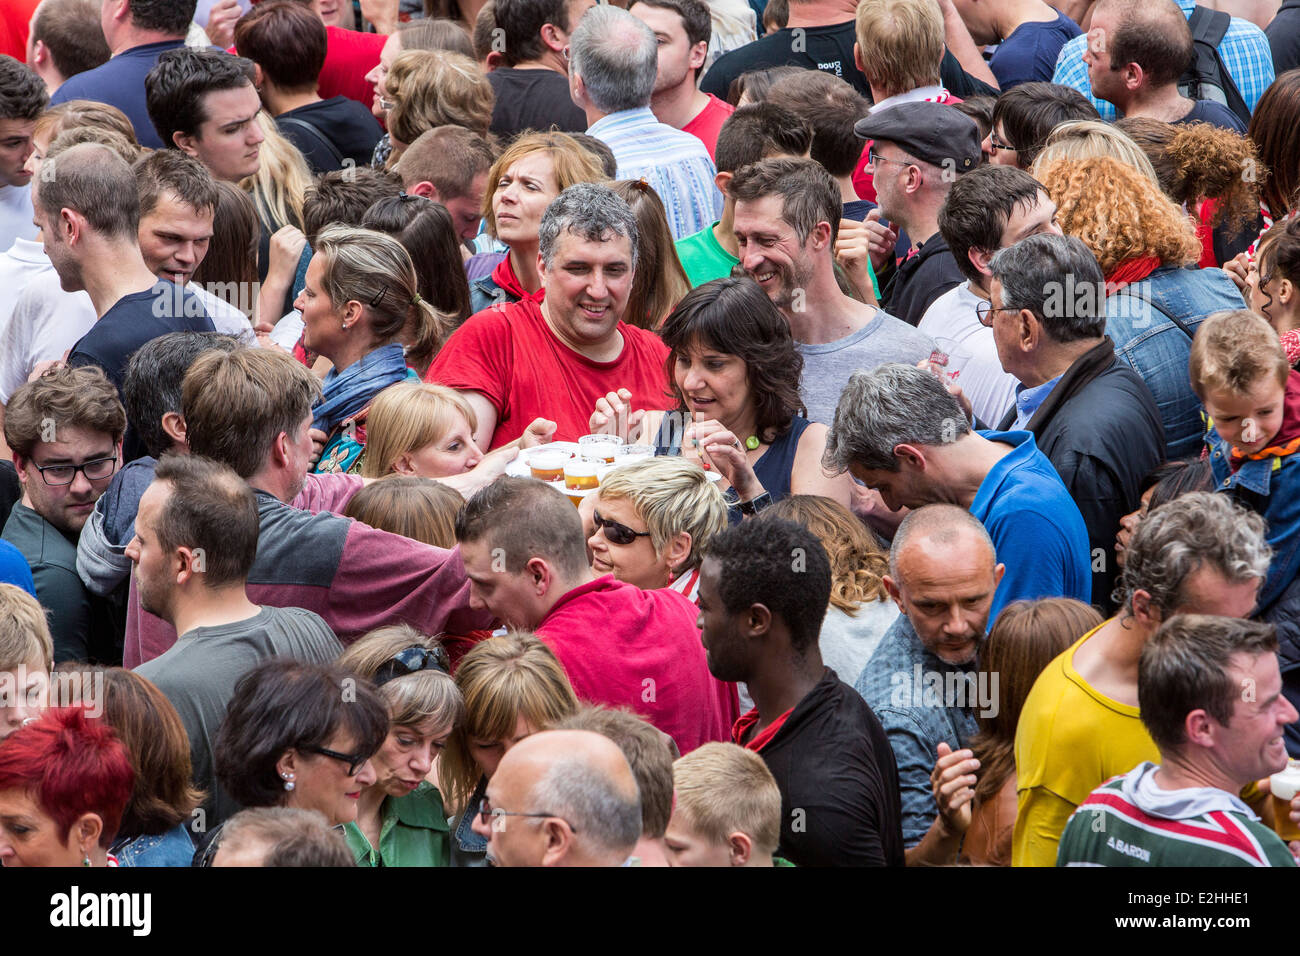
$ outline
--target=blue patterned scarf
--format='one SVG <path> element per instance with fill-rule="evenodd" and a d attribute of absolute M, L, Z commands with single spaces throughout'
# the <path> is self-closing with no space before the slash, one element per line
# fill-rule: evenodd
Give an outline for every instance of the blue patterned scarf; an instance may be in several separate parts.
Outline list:
<path fill-rule="evenodd" d="M 377 348 L 343 371 L 332 370 L 325 378 L 322 400 L 313 409 L 313 427 L 329 434 L 341 423 L 367 406 L 374 396 L 383 389 L 406 378 L 408 373 L 402 346 L 395 343 Z"/>

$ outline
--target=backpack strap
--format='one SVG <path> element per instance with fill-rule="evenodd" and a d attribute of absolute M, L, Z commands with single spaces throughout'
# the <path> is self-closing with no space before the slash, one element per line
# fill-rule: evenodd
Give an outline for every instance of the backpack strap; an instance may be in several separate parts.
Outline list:
<path fill-rule="evenodd" d="M 296 117 L 282 116 L 274 118 L 276 123 L 282 125 L 286 124 L 304 129 L 315 136 L 326 148 L 340 168 L 346 167 L 345 159 L 333 142 L 314 124 L 304 119 Z"/>
<path fill-rule="evenodd" d="M 1200 75 L 1218 74 L 1213 79 L 1223 92 L 1226 106 L 1236 114 L 1244 123 L 1249 124 L 1251 114 L 1240 92 L 1219 51 L 1219 47 L 1231 25 L 1232 17 L 1226 12 L 1211 9 L 1197 4 L 1188 21 L 1196 52 L 1192 70 L 1196 74 L 1193 81 L 1192 98 L 1200 98 Z"/>
<path fill-rule="evenodd" d="M 1194 339 L 1194 332 L 1177 316 L 1144 294 L 1132 291 L 1132 286 L 1127 286 L 1116 294 L 1123 294 L 1131 298 L 1135 298 L 1144 302 L 1149 306 L 1162 314 L 1171 321 L 1190 339 Z"/>

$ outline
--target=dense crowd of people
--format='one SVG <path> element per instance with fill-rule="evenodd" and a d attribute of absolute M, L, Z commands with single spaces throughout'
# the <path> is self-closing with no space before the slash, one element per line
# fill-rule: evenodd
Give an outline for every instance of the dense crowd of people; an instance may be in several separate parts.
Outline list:
<path fill-rule="evenodd" d="M 734 0 L 372 0 L 8 0 L 0 25 L 0 866 L 1296 866 L 1300 842 L 1300 7 L 1266 0 Z"/>

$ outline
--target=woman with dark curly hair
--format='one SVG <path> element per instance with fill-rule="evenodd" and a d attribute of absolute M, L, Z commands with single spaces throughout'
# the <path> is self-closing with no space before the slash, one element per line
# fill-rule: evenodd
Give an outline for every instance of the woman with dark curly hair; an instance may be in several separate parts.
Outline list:
<path fill-rule="evenodd" d="M 1138 372 L 1156 399 L 1164 428 L 1168 461 L 1197 454 L 1204 432 L 1198 399 L 1192 391 L 1186 370 L 1195 329 L 1213 311 L 1242 309 L 1245 302 L 1223 269 L 1195 269 L 1202 247 L 1192 220 L 1156 183 L 1128 164 L 1108 155 L 1039 162 L 1034 172 L 1058 207 L 1059 222 L 1064 232 L 1082 240 L 1096 258 L 1105 277 L 1106 330 L 1119 356 Z M 1097 294 L 1095 290 L 1075 289 L 1072 295 Z"/>
<path fill-rule="evenodd" d="M 848 507 L 852 480 L 846 475 L 828 478 L 820 466 L 828 429 L 803 417 L 805 408 L 798 390 L 804 360 L 794 345 L 788 323 L 760 287 L 750 278 L 724 278 L 705 283 L 687 294 L 665 321 L 660 334 L 670 349 L 666 372 L 678 405 L 675 410 L 628 413 L 623 393 L 599 399 L 589 425 L 593 432 L 616 431 L 620 420 L 632 425 L 629 441 L 642 436 L 662 455 L 681 455 L 720 475 L 720 487 L 737 506 L 731 510 L 734 521 L 790 494 L 823 495 Z"/>
<path fill-rule="evenodd" d="M 1293 216 L 1296 210 L 1297 193 L 1300 189 L 1300 69 L 1293 69 L 1280 74 L 1259 99 L 1248 126 L 1248 135 L 1258 149 L 1260 164 L 1258 172 L 1261 200 L 1259 209 L 1261 233 L 1277 222 Z"/>
<path fill-rule="evenodd" d="M 1254 225 L 1259 206 L 1258 177 L 1242 174 L 1260 166 L 1257 149 L 1247 137 L 1209 123 L 1172 124 L 1145 117 L 1122 118 L 1114 125 L 1131 138 L 1148 156 L 1164 193 L 1194 217 L 1203 248 L 1198 265 L 1205 269 L 1223 264 L 1248 248 L 1256 236 Z"/>

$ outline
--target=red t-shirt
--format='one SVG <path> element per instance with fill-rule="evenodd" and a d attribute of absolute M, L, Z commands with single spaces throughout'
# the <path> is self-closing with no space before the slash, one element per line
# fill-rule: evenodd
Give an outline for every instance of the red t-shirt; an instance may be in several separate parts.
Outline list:
<path fill-rule="evenodd" d="M 25 62 L 30 20 L 40 0 L 5 0 L 0 6 L 0 55 L 9 55 L 21 63 Z"/>
<path fill-rule="evenodd" d="M 738 707 L 734 685 L 720 682 L 710 674 L 696 621 L 699 609 L 682 595 L 668 589 L 644 590 L 606 575 L 564 594 L 535 630 L 563 664 L 577 697 L 586 701 L 630 708 L 674 739 L 683 755 L 710 741 L 728 741 Z"/>
<path fill-rule="evenodd" d="M 485 309 L 473 316 L 450 337 L 433 362 L 426 377 L 427 382 L 483 393 L 497 411 L 498 421 L 489 446 L 496 448 L 518 438 L 535 418 L 542 417 L 557 422 L 556 440 L 575 441 L 589 431 L 589 419 L 599 398 L 622 387 L 631 391 L 635 409 L 665 409 L 670 406 L 665 367 L 669 350 L 654 333 L 620 323 L 617 328 L 624 340 L 623 352 L 612 362 L 595 362 L 570 349 L 550 330 L 536 302 L 523 301 Z"/>
<path fill-rule="evenodd" d="M 322 100 L 341 95 L 361 103 L 369 110 L 373 103 L 374 85 L 366 79 L 366 75 L 379 63 L 380 53 L 387 39 L 386 35 L 358 32 L 335 26 L 327 26 L 327 48 L 325 61 L 318 82 L 318 93 Z"/>
<path fill-rule="evenodd" d="M 759 719 L 759 710 L 755 707 L 743 715 L 735 722 L 732 732 L 732 740 L 737 744 L 758 753 L 774 738 L 793 711 L 792 707 L 780 715 L 761 732 L 747 742 L 744 737 L 757 723 Z"/>
<path fill-rule="evenodd" d="M 727 118 L 734 112 L 735 108 L 712 94 L 708 94 L 709 103 L 695 117 L 682 128 L 683 131 L 695 136 L 702 141 L 709 153 L 711 160 L 715 160 L 716 143 L 721 127 Z"/>

